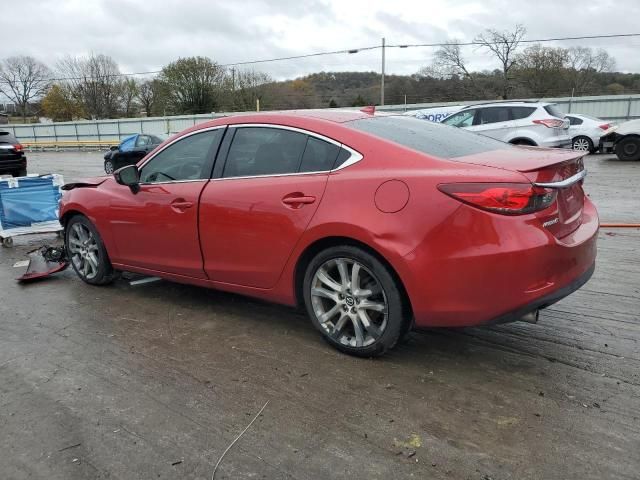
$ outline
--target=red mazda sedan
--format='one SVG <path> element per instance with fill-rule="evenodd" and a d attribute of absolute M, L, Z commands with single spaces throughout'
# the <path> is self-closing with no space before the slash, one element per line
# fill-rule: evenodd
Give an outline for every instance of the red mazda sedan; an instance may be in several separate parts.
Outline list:
<path fill-rule="evenodd" d="M 377 356 L 392 348 L 411 327 L 457 327 L 536 319 L 538 310 L 548 306 L 582 286 L 594 272 L 598 219 L 596 209 L 583 192 L 584 166 L 579 152 L 514 146 L 448 126 L 401 116 L 325 110 L 245 115 L 219 119 L 190 128 L 160 145 L 136 165 L 124 167 L 109 176 L 66 185 L 59 215 L 65 228 L 67 253 L 77 274 L 88 284 L 109 284 L 117 271 L 130 271 L 243 294 L 288 305 L 304 305 L 312 322 L 330 344 L 344 352 L 361 356 Z"/>

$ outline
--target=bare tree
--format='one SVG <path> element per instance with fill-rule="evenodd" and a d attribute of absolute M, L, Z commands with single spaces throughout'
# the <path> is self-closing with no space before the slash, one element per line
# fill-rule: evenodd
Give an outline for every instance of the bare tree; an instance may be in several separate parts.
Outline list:
<path fill-rule="evenodd" d="M 273 81 L 269 75 L 255 70 L 247 70 L 243 71 L 233 72 L 232 87 L 232 96 L 233 102 L 232 109 L 242 111 L 256 109 L 256 100 L 263 101 L 267 90 L 267 85 Z"/>
<path fill-rule="evenodd" d="M 515 56 L 519 45 L 526 32 L 525 26 L 518 24 L 513 31 L 499 31 L 491 29 L 487 29 L 484 33 L 476 37 L 473 41 L 480 45 L 480 47 L 488 50 L 500 61 L 502 68 L 502 98 L 507 99 L 512 86 L 511 83 L 512 77 L 509 73 L 515 64 Z"/>
<path fill-rule="evenodd" d="M 567 54 L 567 63 L 566 61 L 567 74 L 571 87 L 576 94 L 585 92 L 588 88 L 592 86 L 596 78 L 600 73 L 612 71 L 615 66 L 615 60 L 604 50 L 600 49 L 594 52 L 591 48 L 585 47 L 572 47 L 566 50 Z"/>
<path fill-rule="evenodd" d="M 448 42 L 436 50 L 433 56 L 432 66 L 424 68 L 419 72 L 422 76 L 426 76 L 434 78 L 449 79 L 456 77 L 465 81 L 461 84 L 467 90 L 466 94 L 485 96 L 486 93 L 477 80 L 477 75 L 468 69 L 466 60 L 463 55 L 459 41 L 456 39 Z"/>
<path fill-rule="evenodd" d="M 88 57 L 82 57 L 76 58 L 68 57 L 60 62 L 57 67 L 61 77 L 65 77 L 65 84 L 75 98 L 81 103 L 86 114 L 92 118 L 108 118 L 113 116 L 117 113 L 119 100 L 121 93 L 121 75 L 117 64 L 111 57 L 100 54 L 92 54 Z"/>
<path fill-rule="evenodd" d="M 133 78 L 124 78 L 120 83 L 120 93 L 122 106 L 125 117 L 131 117 L 135 106 L 135 99 L 137 98 L 139 89 L 138 84 Z"/>
<path fill-rule="evenodd" d="M 163 84 L 160 80 L 154 79 L 144 81 L 139 84 L 137 98 L 145 112 L 147 117 L 152 116 L 164 102 L 166 95 L 165 89 Z"/>
<path fill-rule="evenodd" d="M 20 111 L 25 122 L 29 104 L 30 102 L 41 97 L 45 94 L 50 83 L 50 71 L 48 67 L 34 58 L 29 56 L 15 56 L 6 59 L 0 63 L 0 92 L 13 101 Z"/>
<path fill-rule="evenodd" d="M 514 71 L 518 78 L 520 84 L 528 88 L 530 94 L 537 96 L 546 96 L 558 93 L 558 89 L 566 87 L 565 74 L 565 65 L 567 58 L 567 50 L 562 48 L 544 47 L 539 44 L 535 44 L 525 49 L 515 57 L 515 67 Z"/>

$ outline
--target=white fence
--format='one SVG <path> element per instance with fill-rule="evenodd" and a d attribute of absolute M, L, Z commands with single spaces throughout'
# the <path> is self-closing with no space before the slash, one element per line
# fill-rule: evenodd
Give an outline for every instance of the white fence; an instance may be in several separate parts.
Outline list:
<path fill-rule="evenodd" d="M 165 137 L 183 130 L 198 123 L 228 115 L 224 113 L 160 117 L 66 122 L 17 125 L 1 125 L 0 128 L 11 132 L 22 142 L 28 143 L 65 142 L 94 142 L 115 143 L 127 136 L 136 133 L 148 133 Z M 541 100 L 556 103 L 566 113 L 579 113 L 593 116 L 608 120 L 623 121 L 640 117 L 640 95 L 622 96 L 618 94 L 608 96 L 546 98 Z M 444 106 L 467 105 L 478 103 L 486 103 L 486 101 L 471 101 L 467 102 L 431 103 L 401 105 L 388 105 L 377 109 L 383 111 L 404 111 Z"/>

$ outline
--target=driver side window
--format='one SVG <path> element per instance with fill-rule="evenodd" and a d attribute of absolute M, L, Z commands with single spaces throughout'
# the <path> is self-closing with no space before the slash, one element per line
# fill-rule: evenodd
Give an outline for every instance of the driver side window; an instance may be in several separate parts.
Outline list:
<path fill-rule="evenodd" d="M 140 172 L 140 183 L 152 183 L 206 179 L 210 178 L 213 158 L 223 135 L 224 129 L 220 128 L 188 136 L 167 147 L 155 156 L 143 166 Z"/>

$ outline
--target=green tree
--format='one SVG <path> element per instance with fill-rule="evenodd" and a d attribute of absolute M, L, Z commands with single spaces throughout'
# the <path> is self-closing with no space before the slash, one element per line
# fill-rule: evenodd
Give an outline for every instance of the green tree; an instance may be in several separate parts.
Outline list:
<path fill-rule="evenodd" d="M 198 56 L 178 59 L 163 68 L 159 79 L 166 84 L 170 103 L 176 113 L 184 113 L 195 114 L 212 112 L 218 107 L 221 94 L 224 84 L 224 69 L 210 59 Z"/>
<path fill-rule="evenodd" d="M 66 88 L 60 85 L 54 84 L 48 91 L 42 100 L 41 104 L 44 115 L 56 122 L 63 121 L 70 121 L 79 118 L 83 118 L 85 114 L 81 105 Z"/>
<path fill-rule="evenodd" d="M 354 107 L 361 106 L 366 106 L 367 104 L 366 100 L 361 96 L 363 95 L 358 94 L 358 95 L 354 100 L 352 103 L 353 108 Z"/>

